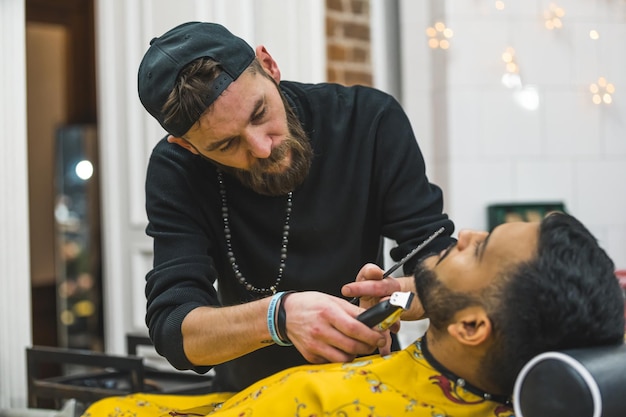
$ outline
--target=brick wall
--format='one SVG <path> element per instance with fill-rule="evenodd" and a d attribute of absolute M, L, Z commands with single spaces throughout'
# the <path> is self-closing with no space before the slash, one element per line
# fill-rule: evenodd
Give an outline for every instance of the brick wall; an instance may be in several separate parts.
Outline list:
<path fill-rule="evenodd" d="M 365 85 L 372 85 L 372 77 L 369 9 L 370 0 L 326 0 L 326 25 L 327 47 L 327 81 L 350 85 L 358 84 Z"/>

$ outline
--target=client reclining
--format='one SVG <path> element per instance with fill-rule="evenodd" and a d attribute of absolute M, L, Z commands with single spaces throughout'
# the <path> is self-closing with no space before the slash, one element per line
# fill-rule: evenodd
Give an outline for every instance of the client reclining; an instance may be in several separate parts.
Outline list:
<path fill-rule="evenodd" d="M 356 282 L 346 285 L 342 291 L 346 297 L 361 297 L 362 306 L 371 305 L 395 291 L 414 291 L 418 296 L 411 309 L 403 314 L 404 321 L 428 317 L 430 325 L 425 335 L 404 349 L 386 356 L 372 355 L 350 363 L 301 366 L 285 370 L 258 382 L 238 393 L 210 394 L 202 396 L 167 396 L 140 394 L 101 400 L 87 410 L 84 416 L 179 416 L 183 415 L 248 416 L 310 416 L 314 415 L 385 416 L 512 416 L 511 395 L 516 377 L 525 363 L 541 352 L 624 343 L 624 300 L 614 272 L 614 264 L 587 229 L 570 215 L 555 212 L 538 223 L 508 223 L 498 226 L 491 233 L 462 230 L 456 243 L 440 253 L 422 260 L 412 277 L 382 279 L 383 270 L 371 264 L 362 267 Z"/>

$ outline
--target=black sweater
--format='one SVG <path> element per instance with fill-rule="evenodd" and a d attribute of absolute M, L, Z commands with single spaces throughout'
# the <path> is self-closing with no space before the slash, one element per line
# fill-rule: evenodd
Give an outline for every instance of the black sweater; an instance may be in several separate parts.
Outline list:
<path fill-rule="evenodd" d="M 394 98 L 371 88 L 321 84 L 313 85 L 282 81 L 280 87 L 295 110 L 312 144 L 314 156 L 308 177 L 294 192 L 285 272 L 277 290 L 315 290 L 339 296 L 341 286 L 354 280 L 359 269 L 367 262 L 377 262 L 382 235 L 398 243 L 391 251 L 392 259 L 399 260 L 439 227 L 445 226 L 447 232 L 429 245 L 429 251 L 440 251 L 452 242 L 453 224 L 442 211 L 442 192 L 427 180 L 422 156 L 406 115 Z M 147 233 L 154 241 L 154 268 L 146 275 L 147 323 L 155 348 L 177 368 L 207 372 L 211 367 L 194 367 L 184 355 L 181 327 L 184 316 L 196 307 L 238 304 L 256 298 L 236 282 L 226 254 L 220 197 L 215 165 L 164 139 L 155 146 L 149 162 L 146 185 Z M 242 273 L 251 284 L 264 289 L 274 284 L 277 277 L 287 198 L 259 195 L 240 185 L 235 178 L 225 175 L 233 250 Z M 216 367 L 216 388 L 223 391 L 237 391 L 271 373 L 306 362 L 295 348 L 272 345 Z M 404 271 L 411 274 L 417 260 L 405 264 Z M 220 294 L 213 287 L 217 280 Z"/>

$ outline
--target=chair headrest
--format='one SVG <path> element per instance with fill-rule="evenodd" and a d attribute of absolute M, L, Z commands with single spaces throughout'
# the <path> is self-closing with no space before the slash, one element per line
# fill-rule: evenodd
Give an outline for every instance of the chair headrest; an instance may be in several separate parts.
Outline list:
<path fill-rule="evenodd" d="M 626 344 L 615 346 L 595 347 L 542 353 L 529 361 L 521 371 L 516 380 L 513 397 L 514 407 L 516 417 L 572 417 L 626 417 Z"/>

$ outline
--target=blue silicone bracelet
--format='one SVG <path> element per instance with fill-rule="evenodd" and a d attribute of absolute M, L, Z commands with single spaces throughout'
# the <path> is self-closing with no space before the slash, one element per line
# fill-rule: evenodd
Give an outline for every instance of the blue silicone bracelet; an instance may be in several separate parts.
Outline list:
<path fill-rule="evenodd" d="M 278 335 L 276 327 L 276 307 L 282 296 L 286 293 L 282 292 L 278 292 L 272 296 L 268 309 L 267 318 L 267 324 L 269 332 L 273 341 L 277 344 L 281 346 L 292 346 L 292 344 L 282 341 Z"/>

